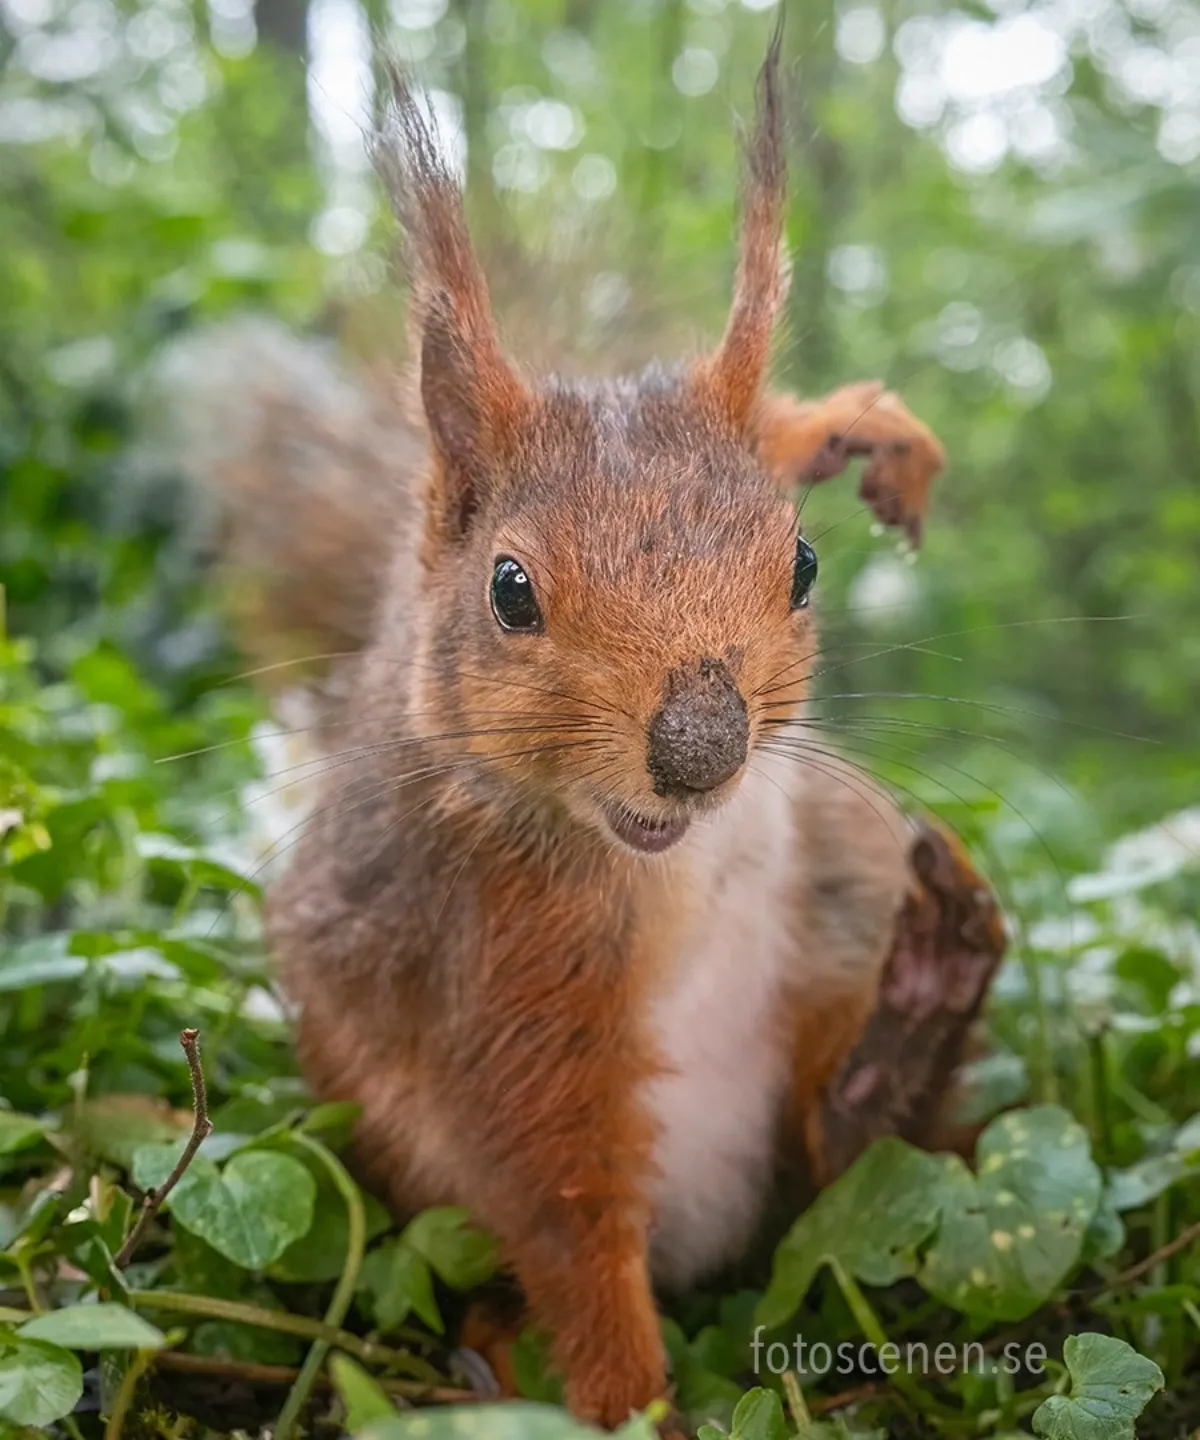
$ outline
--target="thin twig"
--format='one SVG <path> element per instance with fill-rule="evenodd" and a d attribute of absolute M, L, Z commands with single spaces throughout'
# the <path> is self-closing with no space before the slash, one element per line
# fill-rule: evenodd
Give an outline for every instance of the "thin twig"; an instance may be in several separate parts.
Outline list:
<path fill-rule="evenodd" d="M 878 1396 L 886 1389 L 879 1382 L 867 1382 L 830 1396 L 807 1397 L 807 1407 L 812 1416 L 822 1415 Z"/>
<path fill-rule="evenodd" d="M 1094 1290 L 1085 1298 L 1093 1299 L 1114 1290 L 1123 1288 L 1133 1283 L 1158 1265 L 1186 1248 L 1194 1241 L 1200 1238 L 1200 1222 L 1196 1222 L 1183 1230 L 1176 1236 L 1144 1259 L 1138 1262 Z"/>
<path fill-rule="evenodd" d="M 238 1361 L 174 1351 L 159 1351 L 154 1354 L 154 1367 L 180 1373 L 191 1373 L 240 1379 L 252 1384 L 290 1386 L 301 1375 L 298 1367 Z M 376 1376 L 375 1381 L 385 1393 L 402 1399 L 433 1404 L 466 1404 L 479 1402 L 483 1397 L 473 1391 L 425 1384 L 418 1381 Z M 316 1382 L 318 1388 L 329 1389 L 332 1382 L 323 1374 Z"/>
<path fill-rule="evenodd" d="M 206 1089 L 199 1053 L 199 1030 L 183 1029 L 179 1038 L 187 1060 L 193 1096 L 193 1128 L 187 1143 L 178 1161 L 162 1187 L 146 1191 L 139 1217 L 114 1260 L 115 1267 L 119 1269 L 128 1265 L 154 1217 L 185 1172 L 213 1127 L 208 1115 Z"/>

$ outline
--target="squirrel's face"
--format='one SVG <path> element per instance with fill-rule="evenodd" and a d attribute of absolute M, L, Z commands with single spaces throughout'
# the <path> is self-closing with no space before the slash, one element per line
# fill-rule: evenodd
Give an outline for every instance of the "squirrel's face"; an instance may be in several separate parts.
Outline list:
<path fill-rule="evenodd" d="M 474 516 L 465 539 L 439 551 L 430 578 L 439 593 L 423 709 L 452 717 L 449 730 L 471 734 L 470 749 L 494 775 L 530 787 L 619 846 L 645 853 L 665 850 L 682 837 L 694 818 L 720 805 L 737 787 L 769 719 L 778 720 L 802 699 L 816 644 L 809 604 L 818 565 L 812 547 L 798 533 L 794 508 L 743 447 L 698 403 L 686 376 L 582 390 L 558 387 L 541 396 L 489 504 Z"/>
<path fill-rule="evenodd" d="M 808 597 L 817 567 L 808 543 L 797 540 L 795 512 L 762 468 L 771 452 L 772 406 L 764 390 L 773 330 L 788 286 L 783 247 L 785 174 L 778 27 L 759 76 L 757 125 L 746 143 L 740 241 L 731 310 L 719 346 L 676 372 L 587 388 L 532 383 L 502 353 L 484 278 L 470 246 L 459 190 L 415 99 L 401 78 L 375 146 L 375 158 L 405 231 L 413 316 L 419 343 L 420 395 L 432 449 L 422 560 L 425 572 L 419 713 L 448 721 L 446 738 L 466 742 L 471 775 L 518 778 L 617 845 L 645 852 L 665 849 L 736 787 L 769 717 L 780 718 L 799 702 L 814 649 Z"/>

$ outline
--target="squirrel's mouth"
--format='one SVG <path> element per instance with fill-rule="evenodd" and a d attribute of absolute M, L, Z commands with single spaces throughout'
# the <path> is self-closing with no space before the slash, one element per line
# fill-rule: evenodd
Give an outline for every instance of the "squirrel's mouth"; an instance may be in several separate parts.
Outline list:
<path fill-rule="evenodd" d="M 685 815 L 663 820 L 645 816 L 624 806 L 607 806 L 604 811 L 607 822 L 618 839 L 630 848 L 641 853 L 660 853 L 670 848 L 681 839 L 689 827 L 689 820 Z"/>

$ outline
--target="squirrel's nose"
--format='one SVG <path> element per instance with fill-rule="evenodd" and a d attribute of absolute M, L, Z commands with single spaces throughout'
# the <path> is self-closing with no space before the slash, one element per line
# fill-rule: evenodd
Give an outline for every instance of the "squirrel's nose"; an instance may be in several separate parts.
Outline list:
<path fill-rule="evenodd" d="M 727 666 L 720 660 L 702 659 L 696 667 L 682 667 L 668 676 L 663 703 L 648 725 L 647 766 L 657 795 L 678 795 L 711 790 L 735 774 L 746 760 L 749 730 L 746 705 Z"/>

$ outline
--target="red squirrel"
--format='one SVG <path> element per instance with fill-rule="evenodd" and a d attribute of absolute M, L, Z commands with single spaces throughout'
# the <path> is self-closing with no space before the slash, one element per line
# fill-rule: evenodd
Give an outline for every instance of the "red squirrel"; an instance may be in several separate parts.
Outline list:
<path fill-rule="evenodd" d="M 318 809 L 268 898 L 268 938 L 297 1011 L 301 1066 L 317 1095 L 358 1102 L 357 1156 L 398 1216 L 435 1204 L 461 1204 L 495 1234 L 534 1319 L 550 1333 L 572 1411 L 610 1428 L 669 1392 L 654 1287 L 683 1288 L 743 1256 L 762 1227 L 782 1167 L 801 1165 L 821 1184 L 885 1129 L 921 1139 L 1004 942 L 994 903 L 952 840 L 909 822 L 838 762 L 791 753 L 778 740 L 802 710 L 817 661 L 818 557 L 788 492 L 866 458 L 863 495 L 881 518 L 919 540 L 927 489 L 944 456 L 931 432 L 879 385 L 854 385 L 807 404 L 766 388 L 769 350 L 788 282 L 782 249 L 785 170 L 776 38 L 758 80 L 757 123 L 746 145 L 740 244 L 731 311 L 720 343 L 700 357 L 615 380 L 584 382 L 525 373 L 503 353 L 456 183 L 403 76 L 374 154 L 402 227 L 418 364 L 413 410 L 316 436 L 313 416 L 279 405 L 257 449 L 232 477 L 235 550 L 265 581 L 260 622 L 361 651 L 345 675 Z M 268 489 L 270 525 L 238 525 L 237 496 Z M 964 974 L 946 1026 L 928 993 Z M 279 476 L 301 453 L 305 482 L 285 490 Z"/>

